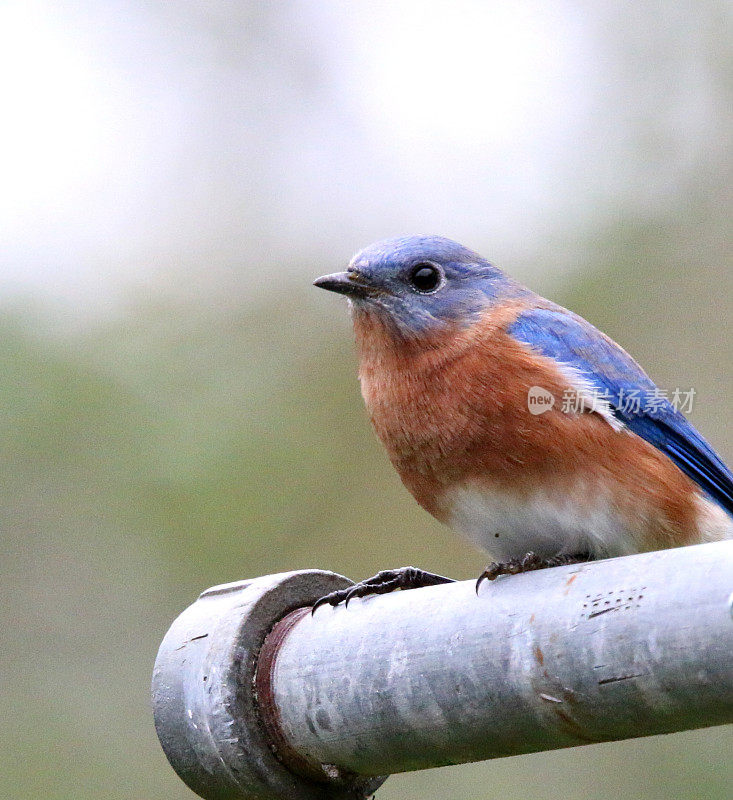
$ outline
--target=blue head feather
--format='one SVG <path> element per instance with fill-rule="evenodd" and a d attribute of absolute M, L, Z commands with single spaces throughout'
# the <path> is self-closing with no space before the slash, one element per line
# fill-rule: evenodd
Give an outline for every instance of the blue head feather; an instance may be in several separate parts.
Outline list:
<path fill-rule="evenodd" d="M 436 236 L 410 236 L 387 239 L 377 242 L 360 251 L 351 261 L 348 271 L 355 278 L 369 285 L 374 291 L 364 296 L 351 298 L 356 308 L 367 306 L 375 308 L 387 315 L 403 333 L 416 335 L 450 324 L 470 325 L 484 308 L 502 299 L 528 294 L 530 292 L 476 253 L 449 239 Z M 409 282 L 412 273 L 419 264 L 431 264 L 437 267 L 441 274 L 440 284 L 433 292 L 420 292 Z"/>

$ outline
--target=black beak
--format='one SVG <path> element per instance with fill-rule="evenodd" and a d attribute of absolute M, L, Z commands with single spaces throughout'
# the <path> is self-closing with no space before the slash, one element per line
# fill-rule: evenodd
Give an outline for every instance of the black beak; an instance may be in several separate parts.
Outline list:
<path fill-rule="evenodd" d="M 313 283 L 314 286 L 330 291 L 351 296 L 360 297 L 365 297 L 376 293 L 375 288 L 363 280 L 357 273 L 351 272 L 340 272 L 318 277 Z"/>

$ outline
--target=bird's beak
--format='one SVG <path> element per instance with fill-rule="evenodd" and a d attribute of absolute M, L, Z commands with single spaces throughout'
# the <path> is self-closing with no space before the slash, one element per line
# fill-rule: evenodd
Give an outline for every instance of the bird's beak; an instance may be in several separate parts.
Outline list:
<path fill-rule="evenodd" d="M 376 289 L 355 272 L 339 272 L 322 276 L 313 281 L 313 285 L 319 288 L 338 293 L 361 298 L 376 294 Z"/>

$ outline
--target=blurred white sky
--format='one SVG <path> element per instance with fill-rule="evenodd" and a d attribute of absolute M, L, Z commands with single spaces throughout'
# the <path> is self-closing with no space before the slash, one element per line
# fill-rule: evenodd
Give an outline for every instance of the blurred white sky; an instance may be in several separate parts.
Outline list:
<path fill-rule="evenodd" d="M 726 147 L 727 107 L 709 70 L 711 43 L 725 47 L 725 4 L 655 4 L 640 12 L 635 2 L 586 3 L 515 0 L 488 2 L 319 2 L 259 3 L 240 0 L 136 0 L 80 1 L 6 0 L 0 7 L 0 241 L 0 298 L 28 289 L 104 311 L 127 289 L 170 281 L 211 283 L 244 274 L 256 295 L 268 272 L 336 265 L 370 240 L 398 233 L 441 233 L 464 241 L 502 265 L 521 264 L 560 233 L 569 241 L 592 218 L 623 204 L 662 205 L 687 172 L 720 160 L 719 148 Z M 573 267 L 571 254 L 548 261 L 553 268 Z"/>

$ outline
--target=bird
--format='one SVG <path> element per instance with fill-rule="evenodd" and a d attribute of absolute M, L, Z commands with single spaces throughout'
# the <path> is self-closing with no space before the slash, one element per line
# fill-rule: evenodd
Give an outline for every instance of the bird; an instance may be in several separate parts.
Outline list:
<path fill-rule="evenodd" d="M 373 426 L 406 488 L 429 514 L 463 535 L 494 559 L 478 577 L 477 592 L 481 581 L 547 567 L 733 538 L 733 473 L 677 407 L 622 347 L 580 316 L 540 296 L 473 251 L 441 236 L 418 235 L 381 240 L 356 253 L 346 270 L 316 278 L 314 286 L 346 296 L 353 320 L 362 394 Z M 312 609 L 368 595 L 451 582 L 450 578 L 412 567 L 385 570 L 351 587 L 324 596 Z"/>

